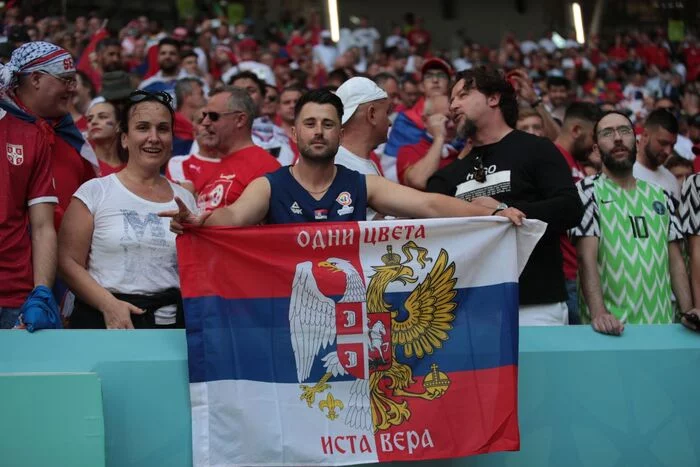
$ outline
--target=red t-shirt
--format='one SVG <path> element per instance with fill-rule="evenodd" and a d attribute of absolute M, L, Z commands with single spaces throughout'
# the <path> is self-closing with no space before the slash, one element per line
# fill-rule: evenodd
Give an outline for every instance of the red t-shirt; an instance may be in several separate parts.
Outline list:
<path fill-rule="evenodd" d="M 5 152 L 0 159 L 0 285 L 0 307 L 20 307 L 34 287 L 29 217 L 29 207 L 39 203 L 56 203 L 57 199 L 52 181 L 50 135 L 45 134 L 38 126 L 3 113 L 0 117 L 0 148 L 4 148 Z"/>
<path fill-rule="evenodd" d="M 577 258 L 576 249 L 570 240 L 567 234 L 561 234 L 561 249 L 563 257 L 563 267 L 565 278 L 568 280 L 575 280 L 577 276 Z M 571 154 L 559 145 L 556 145 L 560 152 L 561 152 L 570 168 L 573 181 L 575 183 L 585 178 L 585 173 L 583 168 L 579 162 L 575 160 Z"/>
<path fill-rule="evenodd" d="M 399 183 L 405 184 L 404 176 L 408 168 L 416 163 L 426 155 L 433 143 L 423 138 L 418 143 L 411 145 L 405 145 L 399 148 L 397 155 L 397 174 Z M 443 151 L 447 149 L 446 157 L 441 157 L 438 168 L 438 170 L 448 165 L 456 159 L 459 153 L 451 147 L 443 147 Z"/>
<path fill-rule="evenodd" d="M 76 127 L 80 132 L 84 134 L 88 129 L 88 124 L 87 119 L 83 116 L 79 116 L 81 117 L 74 121 L 74 123 Z"/>
<path fill-rule="evenodd" d="M 216 171 L 211 172 L 213 175 L 198 193 L 197 204 L 200 209 L 209 211 L 232 204 L 238 199 L 246 187 L 255 179 L 278 169 L 281 165 L 274 157 L 258 146 L 250 146 L 233 153 L 222 159 Z"/>
<path fill-rule="evenodd" d="M 166 177 L 175 182 L 181 182 L 186 181 L 192 183 L 195 189 L 195 193 L 199 193 L 215 174 L 213 172 L 220 168 L 221 159 L 209 158 L 195 154 L 185 156 L 175 156 L 170 159 L 166 168 Z"/>
<path fill-rule="evenodd" d="M 379 173 L 379 175 L 384 176 L 380 158 L 373 149 L 369 155 L 370 160 L 374 163 Z"/>
<path fill-rule="evenodd" d="M 71 201 L 72 196 L 83 183 L 97 176 L 92 164 L 85 159 L 71 146 L 59 136 L 53 136 L 53 173 L 55 188 L 59 204 L 56 210 L 56 227 L 58 231 L 62 217 Z"/>
<path fill-rule="evenodd" d="M 616 59 L 622 61 L 626 60 L 628 56 L 628 51 L 626 50 L 628 49 L 623 46 L 618 46 L 620 47 L 613 47 L 608 50 L 608 56 L 611 58 Z"/>
<path fill-rule="evenodd" d="M 99 163 L 100 172 L 100 176 L 103 177 L 116 173 L 120 172 L 126 165 L 127 164 L 122 164 L 118 166 L 114 167 L 100 160 Z"/>

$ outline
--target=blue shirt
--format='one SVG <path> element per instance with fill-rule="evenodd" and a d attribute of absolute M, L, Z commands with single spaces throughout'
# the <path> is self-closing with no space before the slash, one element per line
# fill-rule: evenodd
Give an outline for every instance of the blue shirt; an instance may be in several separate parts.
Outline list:
<path fill-rule="evenodd" d="M 365 175 L 336 164 L 337 171 L 334 179 L 324 196 L 319 201 L 312 197 L 293 177 L 288 165 L 264 176 L 270 181 L 271 189 L 270 204 L 266 220 L 268 224 L 277 224 L 300 223 L 331 221 L 358 221 L 365 220 L 367 207 L 367 191 Z"/>

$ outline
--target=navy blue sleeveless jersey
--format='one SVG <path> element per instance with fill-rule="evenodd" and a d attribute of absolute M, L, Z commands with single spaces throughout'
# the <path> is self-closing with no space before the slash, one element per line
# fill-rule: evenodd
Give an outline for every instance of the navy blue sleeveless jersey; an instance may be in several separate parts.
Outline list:
<path fill-rule="evenodd" d="M 277 224 L 300 223 L 331 221 L 358 221 L 365 220 L 367 207 L 367 192 L 365 175 L 336 164 L 337 171 L 335 178 L 325 195 L 319 201 L 312 197 L 293 177 L 288 166 L 283 167 L 264 176 L 269 180 L 271 187 L 270 205 L 266 220 L 268 224 Z"/>

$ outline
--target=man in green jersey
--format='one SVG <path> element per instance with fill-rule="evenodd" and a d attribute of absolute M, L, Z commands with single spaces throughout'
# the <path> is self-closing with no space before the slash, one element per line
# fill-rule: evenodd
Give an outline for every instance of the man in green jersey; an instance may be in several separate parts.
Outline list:
<path fill-rule="evenodd" d="M 578 251 L 580 288 L 585 302 L 582 306 L 582 320 L 590 322 L 596 331 L 607 334 L 621 335 L 625 322 L 632 324 L 673 323 L 672 288 L 682 312 L 692 311 L 693 305 L 688 279 L 678 242 L 684 236 L 670 195 L 660 187 L 634 178 L 633 167 L 636 156 L 636 143 L 632 122 L 623 114 L 612 112 L 602 117 L 594 127 L 594 139 L 603 161 L 603 174 L 577 182 L 578 191 L 585 208 L 585 213 L 580 225 L 569 231 Z"/>

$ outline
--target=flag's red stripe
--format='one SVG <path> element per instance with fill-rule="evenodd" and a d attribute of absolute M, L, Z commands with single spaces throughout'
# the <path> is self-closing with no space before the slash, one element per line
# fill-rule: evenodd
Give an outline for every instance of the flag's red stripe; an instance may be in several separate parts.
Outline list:
<path fill-rule="evenodd" d="M 378 457 L 381 462 L 460 457 L 491 452 L 519 450 L 520 444 L 517 411 L 517 366 L 512 365 L 483 370 L 451 372 L 449 376 L 450 383 L 446 393 L 440 398 L 430 401 L 418 398 L 396 397 L 397 401 L 407 401 L 411 415 L 409 419 L 398 426 L 375 434 Z M 424 375 L 414 375 L 416 383 L 407 390 L 415 392 L 423 392 Z M 409 447 L 409 443 L 415 445 L 417 434 L 418 446 Z"/>

